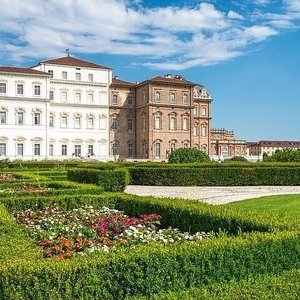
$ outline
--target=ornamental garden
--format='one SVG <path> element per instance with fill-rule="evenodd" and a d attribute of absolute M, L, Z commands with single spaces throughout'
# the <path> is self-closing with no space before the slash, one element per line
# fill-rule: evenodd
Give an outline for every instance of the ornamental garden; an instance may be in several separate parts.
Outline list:
<path fill-rule="evenodd" d="M 222 164 L 205 162 L 192 164 L 136 163 L 35 162 L 1 162 L 0 181 L 0 299 L 244 299 L 300 299 L 300 223 L 296 216 L 257 210 L 240 209 L 234 205 L 214 206 L 190 200 L 133 196 L 123 192 L 127 184 L 152 185 L 212 185 L 300 185 L 300 165 L 296 163 L 257 163 L 235 162 Z"/>

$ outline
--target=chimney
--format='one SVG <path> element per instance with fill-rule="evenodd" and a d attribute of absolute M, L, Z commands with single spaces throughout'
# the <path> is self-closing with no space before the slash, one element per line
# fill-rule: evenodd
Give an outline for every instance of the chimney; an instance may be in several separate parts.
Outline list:
<path fill-rule="evenodd" d="M 113 77 L 114 79 L 118 80 L 119 79 L 119 75 L 118 77 L 117 75 Z"/>
<path fill-rule="evenodd" d="M 172 78 L 172 74 L 167 74 L 163 77 L 168 78 Z"/>

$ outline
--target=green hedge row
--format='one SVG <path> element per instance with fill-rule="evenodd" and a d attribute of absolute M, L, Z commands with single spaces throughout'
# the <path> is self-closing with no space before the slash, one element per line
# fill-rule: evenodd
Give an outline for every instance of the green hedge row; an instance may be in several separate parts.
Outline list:
<path fill-rule="evenodd" d="M 129 169 L 131 177 L 131 184 L 137 185 L 178 186 L 229 186 L 252 185 L 300 185 L 300 167 L 254 167 L 249 168 L 235 167 L 201 168 L 197 168 L 181 167 L 183 168 L 165 167 L 149 168 L 135 167 Z"/>
<path fill-rule="evenodd" d="M 244 300 L 261 299 L 270 300 L 268 299 L 277 300 L 287 299 L 290 300 L 296 300 L 300 299 L 300 270 L 292 270 L 290 271 L 286 271 L 282 274 L 278 276 L 262 276 L 251 278 L 248 280 L 232 281 L 229 283 L 217 284 L 213 284 L 203 288 L 192 288 L 185 291 L 164 293 L 165 294 L 158 294 L 152 297 L 130 297 L 129 300 L 209 300 L 213 299 L 218 300 Z"/>
<path fill-rule="evenodd" d="M 127 169 L 106 170 L 86 169 L 72 169 L 67 171 L 67 176 L 68 180 L 75 181 L 83 183 L 92 183 L 97 184 L 103 187 L 105 191 L 109 191 L 113 192 L 120 191 L 124 191 L 129 182 L 129 174 Z"/>

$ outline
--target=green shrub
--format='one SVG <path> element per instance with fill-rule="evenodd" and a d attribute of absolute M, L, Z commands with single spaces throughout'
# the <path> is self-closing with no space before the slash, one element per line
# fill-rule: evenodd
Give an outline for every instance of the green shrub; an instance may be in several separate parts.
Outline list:
<path fill-rule="evenodd" d="M 268 162 L 300 162 L 300 149 L 284 149 L 280 150 L 276 150 L 274 154 L 270 156 L 266 153 L 263 154 L 263 161 Z"/>
<path fill-rule="evenodd" d="M 231 162 L 237 161 L 235 162 L 247 162 L 247 159 L 245 157 L 241 156 L 233 156 L 233 157 L 227 160 L 224 161 L 226 162 L 230 161 Z"/>
<path fill-rule="evenodd" d="M 105 191 L 109 191 L 113 192 L 120 191 L 124 191 L 129 182 L 129 175 L 128 170 L 125 169 L 107 170 L 83 169 L 71 169 L 73 170 L 68 170 L 67 174 L 67 178 L 70 180 L 85 183 L 94 183 L 99 185 L 103 187 Z"/>
<path fill-rule="evenodd" d="M 169 163 L 185 163 L 204 162 L 210 162 L 210 159 L 208 155 L 202 151 L 194 148 L 180 148 L 175 150 L 170 154 L 169 159 L 168 158 Z"/>

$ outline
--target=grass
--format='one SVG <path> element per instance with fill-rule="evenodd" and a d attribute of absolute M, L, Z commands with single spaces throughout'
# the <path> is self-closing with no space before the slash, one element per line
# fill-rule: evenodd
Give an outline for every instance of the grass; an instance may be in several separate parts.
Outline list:
<path fill-rule="evenodd" d="M 236 208 L 243 210 L 249 210 L 259 212 L 272 212 L 280 214 L 287 214 L 296 217 L 300 217 L 300 194 L 294 194 L 290 195 L 280 195 L 263 197 L 251 199 L 243 200 L 245 201 L 240 201 L 232 202 L 225 205 Z"/>

